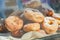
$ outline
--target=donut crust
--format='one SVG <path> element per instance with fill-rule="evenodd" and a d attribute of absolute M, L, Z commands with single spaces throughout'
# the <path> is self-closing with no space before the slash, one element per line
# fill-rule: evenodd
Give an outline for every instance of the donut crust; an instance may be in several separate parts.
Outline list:
<path fill-rule="evenodd" d="M 57 21 L 58 25 L 60 25 L 60 14 L 54 14 L 53 16 Z"/>
<path fill-rule="evenodd" d="M 25 9 L 24 14 L 24 15 L 26 19 L 31 21 L 34 22 L 39 23 L 43 22 L 44 18 L 43 14 L 37 10 L 36 9 L 32 9 L 29 8 Z"/>
<path fill-rule="evenodd" d="M 26 32 L 32 31 L 36 31 L 40 29 L 40 24 L 38 23 L 30 23 L 25 25 L 24 24 L 23 30 Z"/>
<path fill-rule="evenodd" d="M 21 29 L 23 25 L 23 20 L 19 18 L 16 16 L 8 16 L 10 17 L 6 18 L 5 22 L 6 28 L 10 31 L 15 31 Z"/>

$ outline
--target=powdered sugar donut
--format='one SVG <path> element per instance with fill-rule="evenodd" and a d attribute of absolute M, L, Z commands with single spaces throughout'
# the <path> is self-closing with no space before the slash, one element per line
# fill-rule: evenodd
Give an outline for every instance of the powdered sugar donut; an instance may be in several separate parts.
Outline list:
<path fill-rule="evenodd" d="M 45 17 L 44 20 L 42 27 L 43 26 L 42 28 L 48 33 L 55 33 L 56 32 L 58 28 L 58 24 L 56 20 L 54 18 L 50 17 Z"/>
<path fill-rule="evenodd" d="M 41 23 L 44 19 L 44 17 L 42 13 L 40 12 L 39 11 L 39 10 L 28 8 L 26 8 L 24 12 L 24 14 L 25 18 L 34 22 Z"/>
<path fill-rule="evenodd" d="M 23 30 L 26 32 L 32 31 L 36 31 L 40 29 L 40 24 L 38 23 L 30 23 L 25 25 L 24 24 Z"/>

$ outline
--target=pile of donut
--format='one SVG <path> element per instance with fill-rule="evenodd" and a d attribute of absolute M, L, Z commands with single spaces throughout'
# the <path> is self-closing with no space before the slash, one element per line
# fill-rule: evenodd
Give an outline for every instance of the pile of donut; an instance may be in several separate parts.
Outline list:
<path fill-rule="evenodd" d="M 37 31 L 37 32 L 41 32 L 42 34 L 53 34 L 53 33 L 56 33 L 56 32 L 58 30 L 59 27 L 58 27 L 60 25 L 60 16 L 58 14 L 55 14 L 49 11 L 48 15 L 50 15 L 50 16 L 45 16 L 38 10 L 37 9 L 27 8 L 23 12 L 22 14 L 23 14 L 24 18 L 18 17 L 18 16 L 10 16 L 8 18 L 5 19 L 5 26 L 8 29 L 8 31 L 10 31 L 13 37 L 14 36 L 14 37 L 19 37 L 22 36 L 22 34 L 27 33 L 27 32 L 31 32 L 31 31 Z M 25 21 L 23 21 L 23 19 L 29 21 L 28 23 L 24 24 Z M 25 19 L 24 19 L 25 18 Z"/>

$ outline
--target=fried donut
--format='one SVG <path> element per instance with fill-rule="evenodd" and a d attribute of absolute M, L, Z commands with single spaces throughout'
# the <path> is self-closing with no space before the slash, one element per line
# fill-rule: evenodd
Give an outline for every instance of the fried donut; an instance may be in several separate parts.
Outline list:
<path fill-rule="evenodd" d="M 59 26 L 60 24 L 60 14 L 54 14 L 53 16 L 57 21 Z"/>
<path fill-rule="evenodd" d="M 51 10 L 47 10 L 49 11 L 46 13 L 47 16 L 51 16 L 55 13 Z"/>
<path fill-rule="evenodd" d="M 5 23 L 7 29 L 12 32 L 13 31 L 15 31 L 21 29 L 23 25 L 23 20 L 19 18 L 16 16 L 8 16 L 10 17 L 6 18 Z"/>
<path fill-rule="evenodd" d="M 28 8 L 36 8 L 40 6 L 41 6 L 41 2 L 37 0 L 30 0 L 29 2 L 25 3 L 25 5 L 24 6 Z"/>
<path fill-rule="evenodd" d="M 27 8 L 26 10 L 25 8 L 24 14 L 25 18 L 34 22 L 41 23 L 44 19 L 44 17 L 42 13 L 35 9 Z"/>
<path fill-rule="evenodd" d="M 4 24 L 4 20 L 3 23 L 0 19 L 1 23 L 0 21 L 0 33 L 7 33 L 8 31 L 5 26 Z"/>
<path fill-rule="evenodd" d="M 42 29 L 43 29 L 47 32 L 45 33 L 51 34 L 56 32 L 58 28 L 58 24 L 56 20 L 54 18 L 50 17 L 46 17 L 45 16 L 44 21 L 42 25 Z"/>
<path fill-rule="evenodd" d="M 11 35 L 14 37 L 20 37 L 24 34 L 23 31 L 19 30 L 13 32 L 11 32 Z"/>
<path fill-rule="evenodd" d="M 60 30 L 60 24 L 58 30 L 59 32 Z"/>
<path fill-rule="evenodd" d="M 0 33 L 7 33 L 8 31 L 4 25 L 0 26 Z"/>
<path fill-rule="evenodd" d="M 40 29 L 40 24 L 38 23 L 31 23 L 24 25 L 23 29 L 25 32 L 36 31 Z"/>

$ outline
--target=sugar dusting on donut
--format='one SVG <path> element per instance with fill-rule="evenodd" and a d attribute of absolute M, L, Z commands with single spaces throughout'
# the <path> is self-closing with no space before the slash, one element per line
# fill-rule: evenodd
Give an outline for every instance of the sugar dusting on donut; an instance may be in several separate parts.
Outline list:
<path fill-rule="evenodd" d="M 40 12 L 38 11 L 40 10 L 30 8 L 26 8 L 24 12 L 24 14 L 25 18 L 34 22 L 39 22 L 39 23 L 43 21 L 44 19 L 44 15 Z"/>
<path fill-rule="evenodd" d="M 46 26 L 51 26 L 56 24 L 54 23 L 57 23 L 55 19 L 51 17 L 45 17 L 45 20 L 44 21 Z M 51 25 L 48 23 L 51 19 L 53 22 L 53 24 Z"/>
<path fill-rule="evenodd" d="M 45 17 L 43 24 L 43 27 L 42 28 L 49 34 L 55 33 L 56 32 L 58 28 L 58 24 L 56 20 L 57 19 L 55 19 L 51 17 Z"/>

